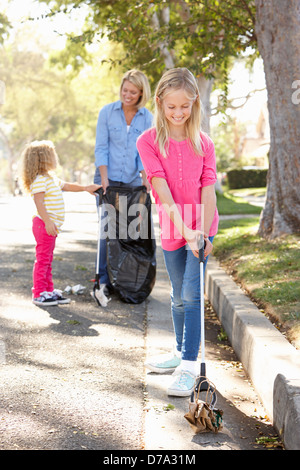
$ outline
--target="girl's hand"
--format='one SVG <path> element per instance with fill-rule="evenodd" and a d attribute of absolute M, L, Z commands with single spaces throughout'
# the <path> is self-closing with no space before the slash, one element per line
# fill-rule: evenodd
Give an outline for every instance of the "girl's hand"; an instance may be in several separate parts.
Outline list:
<path fill-rule="evenodd" d="M 57 228 L 54 222 L 50 219 L 49 221 L 45 222 L 45 227 L 46 231 L 49 236 L 57 236 L 58 232 Z"/>
<path fill-rule="evenodd" d="M 199 255 L 199 239 L 202 234 L 200 231 L 196 230 L 189 229 L 185 229 L 184 231 L 184 235 L 183 235 L 194 255 L 194 256 L 198 257 Z"/>
<path fill-rule="evenodd" d="M 205 243 L 204 256 L 206 258 L 211 253 L 213 249 L 213 245 L 209 239 L 208 237 L 204 236 Z"/>
<path fill-rule="evenodd" d="M 213 246 L 209 239 L 207 235 L 198 230 L 194 230 L 188 229 L 189 230 L 185 230 L 185 234 L 184 237 L 186 240 L 188 244 L 194 255 L 194 256 L 199 257 L 199 241 L 201 234 L 204 238 L 205 243 L 204 256 L 205 258 L 212 252 L 213 248 Z"/>
<path fill-rule="evenodd" d="M 85 190 L 91 194 L 96 196 L 95 191 L 101 187 L 101 185 L 93 184 L 87 186 L 86 185 Z"/>

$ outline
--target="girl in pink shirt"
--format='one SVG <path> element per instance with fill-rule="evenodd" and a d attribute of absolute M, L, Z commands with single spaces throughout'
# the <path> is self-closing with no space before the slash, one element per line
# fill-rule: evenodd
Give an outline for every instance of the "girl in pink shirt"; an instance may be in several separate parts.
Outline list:
<path fill-rule="evenodd" d="M 171 308 L 177 348 L 169 359 L 149 362 L 146 366 L 155 372 L 162 373 L 173 370 L 176 377 L 168 389 L 168 395 L 189 396 L 193 389 L 196 376 L 200 374 L 197 362 L 201 338 L 200 323 L 200 279 L 198 253 L 198 242 L 200 233 L 204 234 L 205 246 L 205 265 L 213 247 L 212 242 L 218 228 L 218 214 L 216 206 L 216 198 L 214 185 L 216 181 L 216 162 L 213 141 L 200 129 L 201 117 L 201 105 L 197 83 L 192 73 L 187 68 L 177 68 L 166 71 L 157 85 L 155 96 L 155 127 L 144 132 L 137 142 L 137 147 L 155 199 L 161 230 L 161 241 L 166 267 L 171 281 Z"/>

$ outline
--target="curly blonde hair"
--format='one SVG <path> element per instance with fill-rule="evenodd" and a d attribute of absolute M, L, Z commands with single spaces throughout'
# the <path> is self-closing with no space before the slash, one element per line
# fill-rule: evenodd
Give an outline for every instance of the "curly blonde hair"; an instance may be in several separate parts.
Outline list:
<path fill-rule="evenodd" d="M 47 175 L 50 171 L 55 169 L 58 164 L 58 157 L 53 143 L 50 141 L 43 140 L 45 141 L 34 141 L 27 145 L 24 150 L 21 157 L 22 161 L 21 176 L 23 186 L 26 192 L 30 192 L 30 187 L 37 175 Z"/>

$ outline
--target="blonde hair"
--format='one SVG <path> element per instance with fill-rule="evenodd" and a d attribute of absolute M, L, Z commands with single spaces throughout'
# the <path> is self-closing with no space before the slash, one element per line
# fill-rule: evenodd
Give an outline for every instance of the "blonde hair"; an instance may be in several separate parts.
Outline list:
<path fill-rule="evenodd" d="M 34 141 L 27 145 L 24 150 L 21 157 L 21 177 L 23 186 L 26 192 L 30 192 L 30 187 L 37 175 L 48 175 L 48 172 L 55 169 L 58 164 L 58 157 L 54 145 L 51 141 Z"/>
<path fill-rule="evenodd" d="M 162 101 L 168 93 L 181 89 L 185 91 L 187 95 L 193 102 L 191 114 L 185 124 L 186 128 L 186 135 L 192 148 L 197 155 L 202 155 L 201 124 L 201 116 L 202 112 L 198 86 L 194 75 L 186 68 L 174 68 L 165 72 L 161 78 L 156 88 L 155 95 L 155 104 L 154 123 L 156 130 L 156 142 L 158 143 L 161 154 L 167 158 L 167 154 L 169 138 L 170 133 L 168 120 L 166 118 L 162 105 Z"/>
<path fill-rule="evenodd" d="M 142 93 L 142 94 L 137 104 L 138 109 L 143 108 L 151 96 L 151 91 L 150 87 L 149 82 L 145 74 L 135 69 L 133 69 L 126 72 L 122 79 L 119 92 L 121 100 L 121 93 L 124 82 L 127 80 L 137 87 Z"/>

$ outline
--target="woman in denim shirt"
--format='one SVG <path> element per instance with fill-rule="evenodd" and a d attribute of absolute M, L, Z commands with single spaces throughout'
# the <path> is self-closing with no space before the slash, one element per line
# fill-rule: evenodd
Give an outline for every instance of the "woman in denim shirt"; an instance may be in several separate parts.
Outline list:
<path fill-rule="evenodd" d="M 136 145 L 136 140 L 144 131 L 152 126 L 152 115 L 144 106 L 150 98 L 151 93 L 148 79 L 142 72 L 135 70 L 130 70 L 123 76 L 120 88 L 120 100 L 106 105 L 100 110 L 96 130 L 95 163 L 96 168 L 94 182 L 102 185 L 105 194 L 107 186 L 135 186 L 144 185 L 150 192 L 150 188 Z M 106 239 L 101 236 L 99 269 L 100 281 L 100 290 L 110 286 L 107 272 L 106 255 Z"/>

